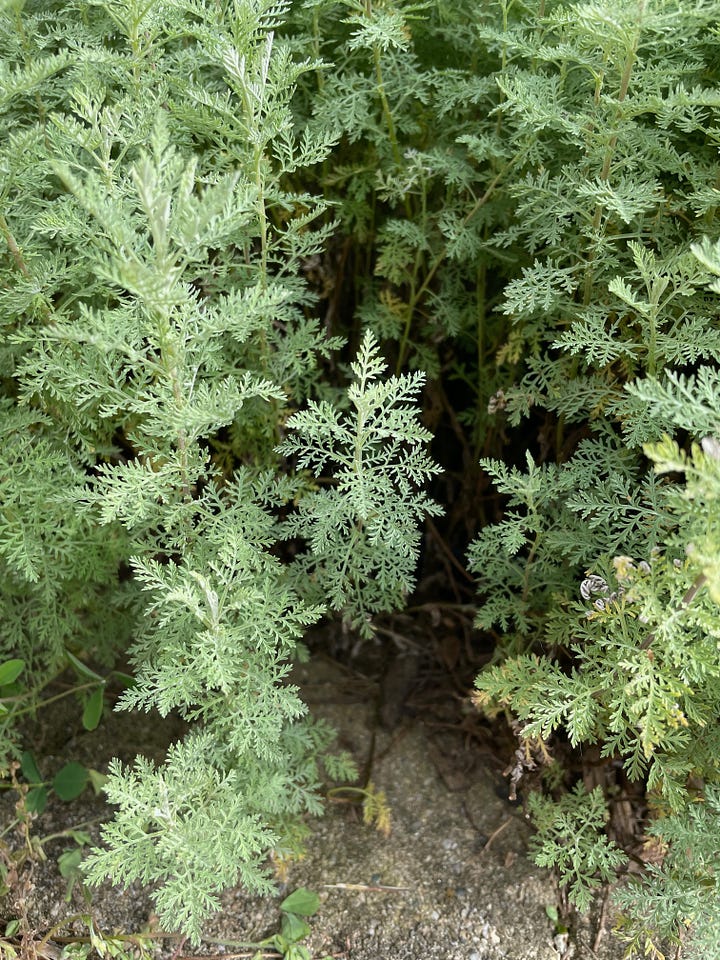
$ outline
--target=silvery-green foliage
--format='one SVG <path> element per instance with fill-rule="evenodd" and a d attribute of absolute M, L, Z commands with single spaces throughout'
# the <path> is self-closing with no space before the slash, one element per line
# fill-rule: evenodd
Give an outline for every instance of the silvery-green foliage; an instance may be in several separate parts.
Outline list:
<path fill-rule="evenodd" d="M 507 341 L 526 367 L 496 405 L 514 424 L 529 416 L 542 423 L 539 451 L 522 471 L 491 460 L 485 465 L 509 504 L 504 520 L 482 531 L 468 554 L 483 593 L 478 622 L 504 631 L 497 664 L 478 678 L 480 703 L 508 708 L 520 719 L 524 737 L 546 740 L 561 727 L 573 744 L 598 743 L 604 756 L 620 759 L 629 778 L 644 778 L 653 804 L 681 818 L 689 808 L 688 779 L 717 780 L 718 650 L 715 508 L 717 430 L 715 373 L 718 357 L 717 297 L 707 273 L 717 274 L 717 196 L 718 37 L 712 26 L 716 5 L 701 3 L 690 9 L 674 1 L 609 3 L 546 6 L 542 15 L 507 20 L 496 36 L 507 63 L 498 115 L 505 129 L 531 128 L 539 132 L 531 154 L 509 187 L 516 203 L 516 219 L 493 239 L 508 249 L 523 245 L 529 258 L 504 289 L 502 309 L 514 325 Z M 639 908 L 634 914 L 634 944 L 659 943 L 657 930 Z M 590 862 L 568 864 L 557 850 L 556 865 L 581 879 Z M 684 873 L 685 896 L 699 899 L 703 882 Z M 676 893 L 666 915 L 679 930 L 684 922 Z M 691 950 L 703 941 L 702 927 L 687 917 Z M 688 454 L 682 437 L 661 439 L 666 431 L 686 431 L 694 445 Z M 658 899 L 668 873 L 653 878 Z"/>
<path fill-rule="evenodd" d="M 332 164 L 318 170 L 322 187 L 336 202 L 342 234 L 352 239 L 354 282 L 360 296 L 354 324 L 370 327 L 380 339 L 393 343 L 395 372 L 409 365 L 435 377 L 452 354 L 454 374 L 465 385 L 471 407 L 459 415 L 474 430 L 473 445 L 478 451 L 487 443 L 488 399 L 507 381 L 507 360 L 497 366 L 494 355 L 505 339 L 506 319 L 491 310 L 503 271 L 510 266 L 510 257 L 490 244 L 492 230 L 506 225 L 510 212 L 510 200 L 502 191 L 518 152 L 524 152 L 535 135 L 524 130 L 518 139 L 498 136 L 493 112 L 500 95 L 493 73 L 500 65 L 500 58 L 483 44 L 479 25 L 497 16 L 489 5 L 472 0 L 460 2 L 398 0 L 377 2 L 313 0 L 298 5 L 292 41 L 326 60 L 326 67 L 300 81 L 301 105 L 309 129 L 333 132 L 340 137 Z"/>
<path fill-rule="evenodd" d="M 525 360 L 526 376 L 505 390 L 495 407 L 514 421 L 541 408 L 546 419 L 539 445 L 545 460 L 554 454 L 555 463 L 531 464 L 527 474 L 494 462 L 487 465 L 512 508 L 501 524 L 483 530 L 470 552 L 471 568 L 478 570 L 483 598 L 479 622 L 520 632 L 519 646 L 536 638 L 551 646 L 566 645 L 554 610 L 573 597 L 575 581 L 596 556 L 641 555 L 660 545 L 673 523 L 663 503 L 663 490 L 642 457 L 642 443 L 659 439 L 661 424 L 642 395 L 643 384 L 666 368 L 679 374 L 686 365 L 717 360 L 718 338 L 715 306 L 701 264 L 689 247 L 712 227 L 717 198 L 710 186 L 716 167 L 713 120 L 720 104 L 714 86 L 717 37 L 707 29 L 713 15 L 712 4 L 698 4 L 689 12 L 671 0 L 655 3 L 547 6 L 541 16 L 526 7 L 505 11 L 502 30 L 489 28 L 488 40 L 500 48 L 506 69 L 497 79 L 504 95 L 495 112 L 504 131 L 534 129 L 538 134 L 533 150 L 521 156 L 509 191 L 516 199 L 516 220 L 493 240 L 510 249 L 520 242 L 532 259 L 504 288 L 502 309 L 513 321 L 507 347 Z M 684 43 L 676 43 L 681 23 Z"/>
<path fill-rule="evenodd" d="M 601 553 L 612 556 L 622 550 L 647 552 L 660 543 L 670 523 L 660 507 L 661 492 L 652 476 L 642 483 L 637 462 L 610 432 L 581 442 L 570 465 L 552 463 L 537 465 L 528 453 L 526 471 L 495 461 L 482 461 L 498 491 L 509 498 L 504 520 L 483 529 L 467 551 L 471 569 L 478 571 L 484 595 L 477 614 L 478 624 L 487 629 L 499 625 L 516 648 L 539 639 L 552 645 L 565 643 L 564 637 L 552 637 L 562 622 L 552 615 L 563 597 L 575 595 L 567 580 Z"/>
<path fill-rule="evenodd" d="M 628 954 L 661 960 L 660 945 L 666 943 L 682 947 L 682 956 L 688 960 L 716 960 L 720 955 L 720 862 L 717 840 L 720 823 L 720 793 L 717 784 L 707 785 L 703 797 L 694 798 L 682 812 L 658 819 L 650 828 L 651 842 L 666 854 L 661 865 L 650 863 L 643 877 L 636 878 L 616 896 L 622 911 L 620 933 L 628 940 Z"/>
<path fill-rule="evenodd" d="M 564 728 L 572 744 L 599 743 L 605 756 L 620 758 L 630 779 L 645 778 L 649 787 L 667 804 L 676 809 L 685 802 L 685 783 L 691 772 L 712 778 L 718 742 L 716 723 L 719 708 L 715 691 L 719 680 L 717 608 L 707 591 L 695 591 L 696 577 L 694 567 L 680 558 L 649 554 L 644 559 L 618 555 L 606 571 L 596 565 L 597 572 L 577 583 L 577 599 L 557 612 L 574 663 L 570 673 L 557 659 L 528 653 L 509 659 L 482 678 L 481 700 L 510 706 L 522 724 L 523 736 L 547 741 L 558 727 Z"/>
<path fill-rule="evenodd" d="M 349 409 L 342 413 L 327 402 L 310 401 L 307 410 L 294 414 L 286 424 L 291 435 L 278 447 L 283 454 L 296 456 L 299 468 L 309 468 L 318 479 L 328 470 L 333 485 L 313 489 L 302 497 L 296 514 L 286 525 L 286 536 L 304 538 L 308 549 L 296 562 L 299 576 L 312 582 L 311 594 L 326 598 L 330 607 L 344 612 L 352 624 L 369 636 L 371 614 L 401 606 L 413 586 L 420 541 L 418 523 L 425 514 L 437 515 L 442 511 L 421 489 L 439 470 L 424 450 L 432 435 L 418 423 L 417 399 L 425 378 L 420 373 L 388 377 L 373 334 L 367 332 L 355 362 L 350 365 L 355 380 L 348 390 Z"/>
<path fill-rule="evenodd" d="M 34 700 L 73 655 L 109 666 L 117 653 L 131 657 L 137 679 L 121 706 L 183 715 L 191 729 L 162 764 L 113 765 L 107 791 L 119 809 L 87 866 L 91 880 L 153 881 L 161 918 L 197 939 L 225 884 L 268 890 L 267 853 L 292 849 L 325 775 L 350 776 L 348 759 L 327 754 L 331 732 L 309 718 L 288 674 L 304 630 L 323 613 L 336 609 L 367 634 L 371 615 L 402 603 L 413 586 L 421 517 L 438 511 L 421 488 L 436 472 L 419 418 L 423 377 L 459 436 L 470 431 L 464 463 L 478 458 L 507 505 L 503 520 L 482 530 L 469 553 L 482 592 L 478 623 L 503 632 L 494 666 L 479 680 L 479 698 L 517 714 L 528 737 L 545 739 L 562 726 L 573 744 L 594 743 L 647 784 L 669 856 L 624 903 L 634 950 L 689 927 L 688 949 L 709 952 L 717 915 L 697 909 L 714 868 L 705 853 L 714 821 L 717 743 L 718 462 L 718 33 L 715 1 L 645 0 L 560 3 L 548 0 L 8 0 L 0 5 L 0 495 L 0 593 L 4 616 L 2 655 L 24 657 Z M 580 901 L 618 859 L 603 835 L 604 817 L 596 791 L 537 808 L 543 862 L 558 865 Z M 345 396 L 335 353 L 345 339 L 360 347 Z M 329 306 L 324 325 L 307 279 L 319 264 Z M 588 837 L 567 852 L 556 826 Z M 701 851 L 690 870 L 681 863 L 683 844 Z M 297 538 L 292 562 L 280 562 L 286 538 Z M 518 457 L 519 430 L 534 453 Z M 468 409 L 450 411 L 452 389 Z"/>
<path fill-rule="evenodd" d="M 698 852 L 707 849 L 707 820 L 694 815 L 699 797 L 687 785 L 706 783 L 708 809 L 712 809 L 720 743 L 719 573 L 718 568 L 720 477 L 716 370 L 703 366 L 693 375 L 667 368 L 661 380 L 649 376 L 626 386 L 628 394 L 644 404 L 644 421 L 655 430 L 687 431 L 693 440 L 688 451 L 669 434 L 643 447 L 654 468 L 646 487 L 655 491 L 652 501 L 646 495 L 629 511 L 636 484 L 605 486 L 604 507 L 596 481 L 581 499 L 570 490 L 588 441 L 583 442 L 568 467 L 548 468 L 559 489 L 556 500 L 531 481 L 539 472 L 531 462 L 529 473 L 515 478 L 499 465 L 495 471 L 524 512 L 512 511 L 502 525 L 485 530 L 473 548 L 482 556 L 495 535 L 506 559 L 520 553 L 532 532 L 536 546 L 505 578 L 509 584 L 521 574 L 532 587 L 524 598 L 547 595 L 547 606 L 531 620 L 512 613 L 524 639 L 525 649 L 479 677 L 479 703 L 507 707 L 520 719 L 523 736 L 547 741 L 558 728 L 564 728 L 572 744 L 598 743 L 604 757 L 621 759 L 629 779 L 644 779 L 653 802 L 664 814 L 652 828 L 668 848 L 663 866 L 650 868 L 645 880 L 621 895 L 620 902 L 627 911 L 622 932 L 634 950 L 659 950 L 662 939 L 682 933 L 691 955 L 700 957 L 717 923 L 717 906 L 704 869 L 682 870 L 679 835 Z M 588 543 L 581 557 L 589 568 L 577 574 L 572 596 L 542 546 L 549 542 L 572 566 L 573 514 L 602 525 L 590 533 L 597 538 L 595 559 Z M 568 875 L 592 875 L 591 860 L 567 862 L 558 850 L 555 864 Z M 511 611 L 509 590 L 494 607 L 491 599 L 480 612 L 480 618 Z M 545 653 L 530 652 L 528 642 L 542 641 Z M 552 863 L 552 846 L 544 845 L 543 863 Z M 707 254 L 716 248 L 706 243 L 695 250 Z"/>
<path fill-rule="evenodd" d="M 241 881 L 250 889 L 269 890 L 266 861 L 270 848 L 287 849 L 302 813 L 319 811 L 320 760 L 332 737 L 329 729 L 311 720 L 287 676 L 302 631 L 321 614 L 291 589 L 286 570 L 269 552 L 279 536 L 274 512 L 297 488 L 267 475 L 278 463 L 273 450 L 288 398 L 302 402 L 313 385 L 315 359 L 335 346 L 307 312 L 312 300 L 299 278 L 301 262 L 323 245 L 328 227 L 312 228 L 323 203 L 284 188 L 281 178 L 328 153 L 327 140 L 295 136 L 289 104 L 302 65 L 274 35 L 288 4 L 231 2 L 223 5 L 110 0 L 98 4 L 77 2 L 59 18 L 53 3 L 30 3 L 2 11 L 7 62 L 18 64 L 5 90 L 3 170 L 3 350 L 7 486 L 3 516 L 2 563 L 9 643 L 45 669 L 39 685 L 65 664 L 66 652 L 105 658 L 129 645 L 138 680 L 119 706 L 180 712 L 193 726 L 163 765 L 112 768 L 108 791 L 120 809 L 88 866 L 88 879 L 153 882 L 161 920 L 197 939 L 224 886 Z M 342 756 L 330 765 L 337 776 L 352 776 L 352 765 Z"/>
<path fill-rule="evenodd" d="M 521 276 L 505 287 L 502 309 L 512 320 L 530 356 L 528 373 L 505 397 L 513 420 L 537 405 L 561 415 L 566 422 L 607 417 L 624 421 L 637 417 L 622 391 L 622 383 L 644 373 L 652 375 L 665 366 L 718 357 L 719 342 L 697 262 L 689 253 L 690 242 L 710 228 L 717 201 L 713 189 L 718 149 L 711 130 L 720 102 L 714 80 L 716 40 L 711 33 L 715 4 L 701 3 L 688 10 L 673 1 L 551 5 L 542 17 L 528 17 L 502 38 L 510 66 L 499 82 L 505 98 L 497 111 L 510 128 L 529 126 L 539 131 L 534 153 L 517 172 L 510 190 L 515 199 L 517 220 L 494 242 L 523 244 L 531 257 Z"/>
<path fill-rule="evenodd" d="M 88 73 L 95 72 L 99 96 L 108 72 L 119 66 L 112 48 L 91 68 L 86 61 L 98 38 L 88 24 L 69 15 L 68 4 L 7 3 L 0 10 L 2 57 L 0 88 L 0 232 L 3 250 L 0 290 L 0 367 L 3 376 L 2 511 L 0 515 L 0 580 L 6 627 L 1 644 L 3 655 L 20 655 L 37 669 L 25 674 L 39 690 L 66 664 L 64 648 L 81 649 L 107 663 L 115 649 L 126 644 L 136 615 L 132 588 L 118 584 L 117 569 L 129 547 L 120 528 L 104 533 L 68 505 L 63 494 L 81 481 L 97 450 L 109 451 L 109 435 L 104 428 L 82 431 L 83 412 L 65 408 L 57 429 L 63 398 L 48 394 L 50 410 L 26 396 L 20 406 L 18 371 L 27 353 L 26 331 L 42 329 L 67 311 L 80 290 L 93 290 L 87 257 L 75 257 L 72 245 L 55 242 L 59 232 L 71 236 L 82 214 L 68 209 L 59 192 L 51 161 L 50 139 L 62 115 L 93 108 L 85 95 Z M 118 106 L 115 118 L 136 146 L 147 132 L 147 126 L 137 121 L 139 111 L 129 103 Z M 53 230 L 43 230 L 42 218 L 53 219 L 51 209 L 65 212 Z M 87 148 L 102 153 L 102 143 L 88 141 Z M 100 30 L 108 24 L 100 14 L 94 22 Z M 68 436 L 81 436 L 79 444 L 67 444 Z"/>
<path fill-rule="evenodd" d="M 625 863 L 627 859 L 614 842 L 608 840 L 603 831 L 607 816 L 605 801 L 600 786 L 588 793 L 582 783 L 566 794 L 557 804 L 535 792 L 529 796 L 528 811 L 537 832 L 530 842 L 530 852 L 538 866 L 557 868 L 561 887 L 568 887 L 568 900 L 582 910 L 586 910 L 591 904 L 594 890 L 613 878 L 618 867 Z"/>

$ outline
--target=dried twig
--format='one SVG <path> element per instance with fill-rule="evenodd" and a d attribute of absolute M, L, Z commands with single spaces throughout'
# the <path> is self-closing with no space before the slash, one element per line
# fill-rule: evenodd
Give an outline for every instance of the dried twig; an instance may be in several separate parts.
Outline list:
<path fill-rule="evenodd" d="M 487 840 L 483 845 L 481 850 L 479 850 L 475 856 L 481 857 L 489 848 L 494 841 L 507 827 L 514 819 L 512 816 L 509 816 L 491 833 Z"/>
<path fill-rule="evenodd" d="M 598 921 L 598 926 L 592 948 L 593 951 L 597 951 L 605 931 L 609 902 L 610 886 L 606 884 L 604 888 L 600 915 Z"/>
<path fill-rule="evenodd" d="M 332 884 L 322 884 L 321 886 L 327 889 L 339 889 L 366 892 L 395 892 L 408 891 L 412 888 L 401 886 L 357 884 L 349 883 L 336 883 Z"/>
<path fill-rule="evenodd" d="M 252 958 L 252 960 L 265 960 L 265 958 L 271 958 L 274 960 L 284 955 L 276 951 L 259 951 L 247 951 L 236 953 L 215 954 L 201 955 L 188 955 L 184 954 L 180 955 L 179 960 L 244 960 L 244 958 Z"/>

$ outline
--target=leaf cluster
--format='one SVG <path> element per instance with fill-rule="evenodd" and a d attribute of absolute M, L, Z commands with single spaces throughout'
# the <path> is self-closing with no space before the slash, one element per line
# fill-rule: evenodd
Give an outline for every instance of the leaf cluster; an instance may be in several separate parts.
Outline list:
<path fill-rule="evenodd" d="M 162 764 L 113 765 L 106 789 L 118 812 L 86 866 L 88 879 L 154 882 L 160 918 L 197 939 L 226 884 L 269 890 L 268 854 L 289 855 L 327 775 L 350 779 L 350 759 L 328 754 L 332 731 L 309 717 L 290 676 L 306 628 L 337 611 L 367 637 L 375 614 L 401 606 L 414 587 L 422 518 L 441 511 L 425 490 L 436 476 L 428 425 L 450 423 L 468 472 L 478 461 L 504 504 L 503 516 L 482 529 L 467 554 L 480 589 L 478 624 L 499 638 L 493 665 L 478 679 L 478 701 L 516 714 L 524 737 L 544 741 L 564 729 L 572 744 L 593 743 L 647 785 L 668 851 L 663 869 L 648 874 L 648 908 L 626 908 L 632 944 L 692 928 L 688 943 L 708 945 L 716 918 L 702 919 L 696 905 L 714 867 L 680 864 L 683 843 L 705 852 L 717 778 L 720 434 L 718 396 L 718 32 L 715 0 L 603 0 L 599 3 L 513 0 L 252 0 L 27 0 L 0 8 L 0 584 L 3 723 L 9 732 L 19 663 L 35 706 L 50 680 L 72 665 L 86 727 L 100 720 L 107 675 L 116 657 L 129 658 L 136 676 L 118 706 L 182 715 L 191 728 Z M 577 790 L 554 805 L 537 797 L 538 857 L 559 869 L 580 906 L 621 861 L 603 833 L 602 797 Z M 290 923 L 284 943 L 301 957 L 300 926 Z M 368 815 L 387 823 L 380 790 Z"/>
<path fill-rule="evenodd" d="M 581 783 L 555 803 L 537 793 L 531 793 L 528 803 L 529 814 L 537 831 L 531 842 L 530 853 L 538 866 L 555 868 L 559 874 L 561 888 L 568 886 L 568 900 L 581 910 L 586 910 L 592 902 L 593 891 L 613 878 L 617 868 L 626 862 L 626 857 L 604 833 L 607 812 L 601 788 L 597 787 L 588 793 Z"/>
<path fill-rule="evenodd" d="M 331 608 L 346 611 L 351 623 L 369 635 L 371 614 L 399 607 L 412 589 L 420 542 L 418 522 L 424 515 L 437 515 L 441 510 L 421 489 L 439 470 L 424 450 L 431 436 L 418 422 L 416 399 L 425 378 L 419 373 L 383 379 L 385 368 L 372 333 L 367 332 L 352 368 L 355 380 L 348 390 L 349 412 L 340 414 L 330 403 L 311 401 L 306 410 L 293 415 L 286 424 L 291 434 L 278 448 L 283 454 L 296 456 L 298 467 L 309 469 L 320 479 L 326 469 L 331 469 L 332 486 L 315 487 L 300 500 L 297 513 L 286 522 L 286 536 L 306 539 L 308 547 L 298 560 L 298 574 L 314 581 L 319 596 L 326 598 Z"/>
<path fill-rule="evenodd" d="M 104 842 L 85 862 L 86 879 L 152 883 L 161 920 L 196 940 L 221 891 L 236 883 L 267 892 L 272 887 L 267 864 L 272 847 L 287 853 L 303 816 L 321 812 L 322 758 L 332 740 L 332 730 L 308 718 L 297 689 L 288 681 L 300 638 L 327 606 L 347 606 L 312 586 L 305 587 L 302 565 L 279 562 L 276 544 L 297 533 L 279 521 L 289 501 L 302 496 L 305 483 L 285 475 L 276 446 L 293 429 L 292 410 L 306 405 L 316 389 L 318 360 L 327 359 L 342 343 L 319 325 L 302 267 L 327 245 L 333 222 L 324 217 L 326 204 L 303 187 L 295 188 L 292 176 L 328 156 L 334 136 L 297 127 L 291 106 L 300 76 L 318 67 L 277 35 L 291 4 L 84 0 L 3 7 L 2 209 L 0 224 L 6 251 L 1 263 L 3 445 L 0 553 L 8 655 L 21 655 L 39 678 L 39 689 L 69 662 L 111 662 L 116 653 L 131 658 L 136 682 L 119 699 L 119 709 L 172 710 L 191 722 L 189 735 L 171 749 L 165 764 L 112 765 L 106 787 L 116 818 L 104 828 Z M 392 383 L 389 392 L 368 382 L 380 373 L 370 340 L 361 359 L 364 379 L 356 399 L 369 436 L 358 436 L 366 461 L 356 484 L 333 480 L 341 494 L 328 520 L 339 529 L 360 510 L 368 537 L 391 535 L 394 555 L 357 551 L 352 600 L 364 612 L 386 609 L 410 588 L 419 537 L 414 527 L 433 505 L 414 489 L 435 471 L 422 449 L 429 435 L 415 424 L 420 376 Z M 392 516 L 374 525 L 369 504 L 394 495 Z M 334 774 L 351 779 L 352 761 L 342 753 L 328 763 Z M 306 425 L 324 424 L 319 405 L 294 414 Z"/>

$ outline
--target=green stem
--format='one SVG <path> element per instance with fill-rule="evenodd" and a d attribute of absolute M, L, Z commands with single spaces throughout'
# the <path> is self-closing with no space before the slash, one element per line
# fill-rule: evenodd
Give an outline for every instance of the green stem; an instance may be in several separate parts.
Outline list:
<path fill-rule="evenodd" d="M 394 159 L 398 168 L 402 167 L 402 160 L 394 121 L 385 90 L 381 59 L 381 51 L 376 45 L 373 49 L 373 54 L 377 87 L 377 91 L 380 99 L 384 118 L 387 126 L 390 143 Z"/>
<path fill-rule="evenodd" d="M 476 274 L 476 344 L 478 372 L 482 369 L 484 363 L 485 355 L 486 323 L 486 293 L 487 265 L 483 263 L 478 266 Z"/>
<path fill-rule="evenodd" d="M 80 823 L 64 830 L 40 838 L 38 842 L 42 846 L 54 840 L 72 836 L 73 832 L 81 829 L 90 826 L 103 822 L 101 818 L 95 818 Z"/>
<path fill-rule="evenodd" d="M 500 74 L 504 77 L 506 73 L 507 59 L 507 45 L 505 41 L 505 37 L 508 31 L 508 15 L 512 2 L 508 3 L 507 0 L 503 0 L 502 5 L 502 17 L 503 27 L 502 25 L 503 36 L 501 52 L 501 65 Z M 502 112 L 498 110 L 495 126 L 495 137 L 499 139 L 502 123 Z M 504 94 L 501 89 L 499 96 L 499 106 L 504 100 Z"/>
<path fill-rule="evenodd" d="M 261 150 L 257 150 L 255 155 L 254 162 L 254 178 L 257 191 L 256 205 L 260 232 L 260 264 L 261 274 L 260 279 L 262 290 L 267 287 L 268 232 L 265 190 L 265 181 L 262 169 L 263 154 Z"/>
<path fill-rule="evenodd" d="M 12 258 L 16 266 L 26 279 L 30 279 L 30 273 L 22 253 L 14 237 L 4 216 L 0 213 L 0 230 L 6 242 Z"/>
<path fill-rule="evenodd" d="M 374 47 L 373 51 L 378 95 L 381 101 L 383 114 L 388 130 L 388 134 L 394 160 L 398 171 L 403 167 L 403 163 L 393 116 L 390 107 L 385 90 L 380 51 L 378 47 Z M 412 209 L 409 198 L 406 194 L 404 200 L 405 213 L 408 219 L 412 219 Z"/>
<path fill-rule="evenodd" d="M 417 305 L 429 287 L 437 271 L 447 257 L 447 245 L 443 245 L 440 251 L 431 264 L 421 285 L 412 292 L 408 303 L 405 327 L 401 343 L 397 367 L 398 373 L 403 361 L 411 327 L 412 320 Z M 461 222 L 461 229 L 463 229 L 492 196 L 500 182 L 519 160 L 519 156 L 516 156 L 503 167 L 494 177 L 484 192 L 476 201 Z"/>
<path fill-rule="evenodd" d="M 619 120 L 622 114 L 622 105 L 627 95 L 633 68 L 636 61 L 640 35 L 640 23 L 644 9 L 644 0 L 639 0 L 638 7 L 638 25 L 634 35 L 631 47 L 627 49 L 620 80 L 620 85 L 616 102 L 615 121 Z M 615 133 L 609 140 L 605 150 L 602 167 L 599 176 L 600 181 L 608 181 L 613 159 L 619 136 Z M 596 250 L 594 247 L 589 253 L 586 263 L 584 283 L 583 303 L 586 307 L 591 302 L 593 278 L 593 264 L 595 257 Z M 599 202 L 595 209 L 592 224 L 593 232 L 597 233 L 600 228 L 605 205 Z M 599 95 L 598 83 L 602 83 L 602 78 L 596 78 L 596 89 L 595 94 L 596 102 Z"/>
<path fill-rule="evenodd" d="M 320 60 L 320 41 L 319 18 L 319 12 L 317 7 L 314 7 L 312 17 L 312 34 L 313 52 L 316 60 Z M 324 77 L 322 69 L 318 69 L 316 72 L 318 91 L 322 92 L 324 88 Z"/>
<path fill-rule="evenodd" d="M 373 48 L 373 59 L 375 72 L 377 93 L 380 99 L 383 115 L 388 131 L 389 139 L 394 161 L 399 171 L 403 167 L 403 163 L 394 120 L 385 89 L 385 84 L 382 65 L 381 48 L 376 44 Z M 404 199 L 405 211 L 408 219 L 412 219 L 412 211 L 407 195 Z M 368 18 L 372 16 L 372 0 L 366 0 L 365 7 L 365 14 Z"/>
<path fill-rule="evenodd" d="M 178 372 L 178 357 L 171 336 L 171 322 L 168 314 L 162 313 L 159 318 L 158 326 L 161 366 L 169 382 L 177 410 L 182 410 L 186 404 Z M 190 483 L 188 461 L 188 438 L 186 429 L 179 429 L 176 439 L 176 446 L 179 454 L 180 466 L 181 492 L 185 502 L 189 502 L 192 498 L 192 492 Z"/>
<path fill-rule="evenodd" d="M 521 597 L 522 602 L 525 603 L 529 594 L 530 584 L 530 573 L 532 565 L 541 541 L 541 535 L 539 530 L 536 535 L 527 558 L 525 568 L 523 579 L 523 585 Z"/>
<path fill-rule="evenodd" d="M 339 786 L 329 789 L 326 793 L 327 798 L 329 799 L 343 793 L 349 793 L 363 797 L 367 797 L 369 793 L 368 789 L 364 787 L 349 786 Z"/>
<path fill-rule="evenodd" d="M 512 168 L 519 161 L 520 157 L 515 157 L 504 166 L 495 176 L 483 194 L 476 202 L 461 222 L 461 229 L 465 227 L 476 214 L 492 196 L 501 180 Z M 423 283 L 417 291 L 416 303 L 427 290 L 437 270 L 447 257 L 447 248 L 445 244 L 436 258 L 433 262 L 427 274 Z"/>
<path fill-rule="evenodd" d="M 648 317 L 649 333 L 646 356 L 647 358 L 647 373 L 649 377 L 655 377 L 657 370 L 657 318 L 658 310 L 652 309 Z"/>
<path fill-rule="evenodd" d="M 83 690 L 94 688 L 98 686 L 98 682 L 89 682 L 80 685 L 46 699 L 40 701 L 18 711 L 13 711 L 13 718 L 15 718 L 33 712 L 59 700 Z M 22 697 L 12 697 L 10 698 L 3 698 L 0 702 L 6 703 L 15 700 L 22 699 Z"/>
<path fill-rule="evenodd" d="M 26 31 L 24 25 L 21 14 L 24 2 L 16 7 L 15 14 L 15 26 L 17 33 L 21 39 L 21 43 L 24 55 L 24 60 L 26 68 L 30 68 L 35 62 L 37 58 L 37 50 L 33 49 Z M 50 146 L 47 136 L 47 110 L 38 90 L 36 90 L 34 97 L 43 134 L 46 148 L 50 151 Z"/>
<path fill-rule="evenodd" d="M 17 826 L 21 823 L 20 818 L 14 818 L 8 825 L 0 834 L 0 841 Z M 9 784 L 7 785 L 4 784 L 0 785 L 0 789 L 13 789 L 13 786 Z"/>
<path fill-rule="evenodd" d="M 398 353 L 395 372 L 396 376 L 400 375 L 407 354 L 414 314 L 414 310 L 417 303 L 416 292 L 417 281 L 423 259 L 422 252 L 419 248 L 415 254 L 409 300 L 406 311 L 405 323 Z M 422 195 L 422 212 L 421 227 L 423 234 L 427 236 L 427 210 L 425 186 L 423 182 Z"/>

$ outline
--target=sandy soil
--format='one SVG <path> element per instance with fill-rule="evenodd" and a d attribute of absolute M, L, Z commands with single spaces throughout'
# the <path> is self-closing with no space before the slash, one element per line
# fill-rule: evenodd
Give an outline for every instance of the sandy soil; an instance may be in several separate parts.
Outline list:
<path fill-rule="evenodd" d="M 156 954 L 177 959 L 199 954 L 227 958 L 253 955 L 222 941 L 257 941 L 278 930 L 280 901 L 291 891 L 303 885 L 318 893 L 322 902 L 306 944 L 315 959 L 329 955 L 342 960 L 621 960 L 623 949 L 608 930 L 609 919 L 600 904 L 586 919 L 569 918 L 570 936 L 557 937 L 546 907 L 564 908 L 552 876 L 534 867 L 524 856 L 530 829 L 521 808 L 508 803 L 499 765 L 455 730 L 441 731 L 395 709 L 389 731 L 378 724 L 377 686 L 349 681 L 347 672 L 323 659 L 297 675 L 313 713 L 328 718 L 337 728 L 342 746 L 352 751 L 362 769 L 372 753 L 372 781 L 388 795 L 393 825 L 389 837 L 364 824 L 356 806 L 331 802 L 324 817 L 315 822 L 305 859 L 292 865 L 275 898 L 253 899 L 237 889 L 225 893 L 222 912 L 208 925 L 206 942 L 195 951 L 175 939 L 158 939 Z M 74 914 L 91 914 L 98 930 L 130 933 L 154 927 L 151 891 L 135 887 L 123 892 L 109 886 L 93 892 L 89 904 L 77 884 L 67 899 L 67 881 L 59 875 L 57 857 L 73 845 L 65 838 L 44 845 L 45 859 L 24 867 L 0 909 L 5 922 L 27 913 L 29 941 L 39 942 L 50 928 Z M 163 724 L 152 716 L 115 714 L 94 733 L 78 732 L 69 718 L 59 715 L 52 735 L 45 738 L 44 768 L 53 769 L 69 758 L 99 768 L 114 754 L 128 761 L 140 750 L 160 758 L 167 744 L 183 730 L 178 720 Z M 108 814 L 101 800 L 87 793 L 69 805 L 52 802 L 32 830 L 40 838 Z M 78 920 L 57 931 L 40 953 L 49 960 L 61 957 L 61 934 L 88 933 Z M 0 815 L 5 823 L 13 810 L 6 796 Z M 96 837 L 97 823 L 87 829 Z"/>

